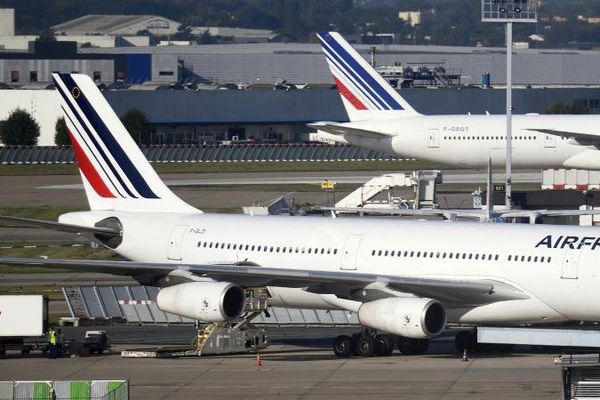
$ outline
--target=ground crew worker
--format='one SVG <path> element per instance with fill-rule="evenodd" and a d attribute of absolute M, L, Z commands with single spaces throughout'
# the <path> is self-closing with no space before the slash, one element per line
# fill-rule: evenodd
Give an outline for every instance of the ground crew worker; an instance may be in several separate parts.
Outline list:
<path fill-rule="evenodd" d="M 56 358 L 57 356 L 57 335 L 55 330 L 51 327 L 48 332 L 48 352 L 49 358 Z"/>

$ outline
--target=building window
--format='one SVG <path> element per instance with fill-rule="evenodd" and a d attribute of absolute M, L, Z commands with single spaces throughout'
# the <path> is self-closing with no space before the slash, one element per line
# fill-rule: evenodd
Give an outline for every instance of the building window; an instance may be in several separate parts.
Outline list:
<path fill-rule="evenodd" d="M 19 71 L 11 71 L 11 82 L 16 83 L 14 82 L 19 82 Z"/>
<path fill-rule="evenodd" d="M 30 82 L 37 82 L 38 80 L 38 75 L 37 71 L 30 71 Z"/>
<path fill-rule="evenodd" d="M 159 76 L 174 76 L 174 72 L 172 71 L 159 71 Z"/>

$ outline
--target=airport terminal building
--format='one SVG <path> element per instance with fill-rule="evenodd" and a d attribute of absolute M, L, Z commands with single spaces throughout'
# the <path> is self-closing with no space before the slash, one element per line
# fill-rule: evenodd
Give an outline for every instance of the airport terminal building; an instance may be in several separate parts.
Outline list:
<path fill-rule="evenodd" d="M 0 51 L 0 95 L 12 100 L 0 102 L 0 122 L 17 106 L 30 111 L 42 126 L 41 145 L 53 145 L 54 125 L 61 113 L 52 88 L 51 72 L 78 72 L 88 74 L 101 86 L 107 99 L 120 115 L 132 107 L 143 111 L 153 126 L 152 141 L 157 144 L 210 143 L 225 141 L 252 141 L 266 143 L 305 142 L 311 130 L 305 124 L 316 121 L 345 121 L 347 118 L 319 44 L 269 43 L 216 45 L 100 47 L 86 48 L 74 42 L 31 42 L 28 51 Z M 426 114 L 502 114 L 505 109 L 505 53 L 502 49 L 430 46 L 386 45 L 375 46 L 357 45 L 360 54 L 384 70 L 411 71 L 412 76 L 428 74 L 429 80 L 396 78 L 390 80 L 419 112 Z M 516 49 L 513 59 L 514 105 L 515 113 L 544 113 L 552 103 L 580 100 L 594 113 L 600 110 L 600 70 L 592 67 L 600 64 L 600 51 Z M 459 77 L 450 82 L 443 76 Z M 432 71 L 442 71 L 443 75 L 435 75 Z"/>

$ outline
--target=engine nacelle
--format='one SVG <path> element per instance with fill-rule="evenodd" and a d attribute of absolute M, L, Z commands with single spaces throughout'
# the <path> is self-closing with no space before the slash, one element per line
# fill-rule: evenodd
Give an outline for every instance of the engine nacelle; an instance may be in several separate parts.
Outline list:
<path fill-rule="evenodd" d="M 396 297 L 376 300 L 369 302 L 363 303 L 359 309 L 358 316 L 360 323 L 368 327 L 409 338 L 422 339 L 433 337 L 442 332 L 446 324 L 446 311 L 442 304 L 435 300 L 426 298 L 402 298 Z"/>
<path fill-rule="evenodd" d="M 222 322 L 237 318 L 242 314 L 245 304 L 245 295 L 243 289 L 236 285 L 226 282 L 189 282 L 175 285 L 163 288 L 159 291 L 157 298 L 157 304 L 159 309 L 163 311 L 205 322 Z"/>

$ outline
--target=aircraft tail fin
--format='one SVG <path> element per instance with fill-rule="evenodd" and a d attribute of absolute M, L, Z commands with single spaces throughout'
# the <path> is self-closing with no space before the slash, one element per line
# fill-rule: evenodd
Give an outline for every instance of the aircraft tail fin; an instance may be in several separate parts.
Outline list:
<path fill-rule="evenodd" d="M 201 212 L 180 199 L 163 183 L 118 117 L 90 77 L 83 74 L 61 74 L 53 73 L 53 77 L 56 89 L 60 96 L 60 101 L 89 204 L 91 210 L 105 210 L 159 212 Z"/>
<path fill-rule="evenodd" d="M 355 49 L 336 32 L 317 33 L 319 39 L 329 67 L 349 117 L 350 121 L 360 121 L 381 118 L 386 118 L 402 116 L 413 116 L 419 114 Z"/>

